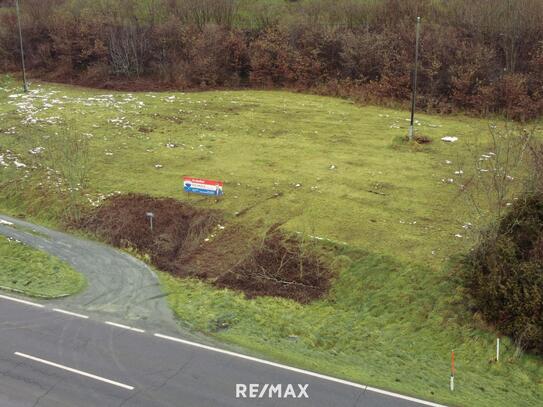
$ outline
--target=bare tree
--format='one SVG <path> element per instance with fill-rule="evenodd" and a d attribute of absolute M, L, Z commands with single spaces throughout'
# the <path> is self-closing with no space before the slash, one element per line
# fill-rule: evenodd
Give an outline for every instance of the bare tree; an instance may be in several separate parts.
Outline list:
<path fill-rule="evenodd" d="M 479 219 L 479 224 L 485 227 L 503 216 L 504 212 L 520 194 L 524 193 L 525 181 L 533 177 L 530 168 L 530 150 L 534 136 L 535 130 L 519 129 L 508 124 L 501 128 L 491 123 L 489 127 L 490 135 L 490 143 L 483 145 L 473 145 L 468 147 L 471 152 L 471 163 L 464 162 L 464 168 L 463 181 L 460 186 L 461 192 L 467 199 Z"/>

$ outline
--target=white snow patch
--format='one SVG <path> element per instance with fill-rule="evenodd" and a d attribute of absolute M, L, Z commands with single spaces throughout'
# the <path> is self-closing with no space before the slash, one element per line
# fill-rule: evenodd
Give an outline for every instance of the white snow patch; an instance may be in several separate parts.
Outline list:
<path fill-rule="evenodd" d="M 457 137 L 453 136 L 444 136 L 446 137 L 442 137 L 441 140 L 445 142 L 455 142 L 459 139 Z"/>

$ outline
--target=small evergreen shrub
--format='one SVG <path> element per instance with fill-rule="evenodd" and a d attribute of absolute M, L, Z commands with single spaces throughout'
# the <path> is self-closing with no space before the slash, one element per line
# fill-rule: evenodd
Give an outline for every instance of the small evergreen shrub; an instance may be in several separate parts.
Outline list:
<path fill-rule="evenodd" d="M 475 309 L 481 313 L 486 321 L 494 326 L 501 333 L 512 337 L 522 348 L 543 354 L 543 195 L 539 194 L 518 200 L 507 215 L 502 218 L 495 229 L 484 233 L 483 238 L 479 244 L 464 260 L 461 274 L 463 282 Z"/>

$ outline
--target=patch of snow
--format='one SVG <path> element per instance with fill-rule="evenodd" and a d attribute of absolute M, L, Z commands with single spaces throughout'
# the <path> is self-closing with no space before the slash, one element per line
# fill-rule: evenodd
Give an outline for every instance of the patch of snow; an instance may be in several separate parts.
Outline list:
<path fill-rule="evenodd" d="M 29 150 L 29 153 L 35 155 L 40 154 L 46 149 L 43 147 L 36 147 Z"/>
<path fill-rule="evenodd" d="M 445 142 L 455 142 L 459 139 L 457 137 L 453 136 L 444 136 L 446 137 L 442 137 L 441 140 Z"/>

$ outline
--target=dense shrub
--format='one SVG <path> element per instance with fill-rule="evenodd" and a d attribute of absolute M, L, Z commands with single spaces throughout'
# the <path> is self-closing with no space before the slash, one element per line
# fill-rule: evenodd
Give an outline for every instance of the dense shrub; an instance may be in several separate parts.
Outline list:
<path fill-rule="evenodd" d="M 418 107 L 430 111 L 446 112 L 462 110 L 477 114 L 500 113 L 518 120 L 532 119 L 543 113 L 543 3 L 539 0 L 494 0 L 491 8 L 486 0 L 451 0 L 443 3 L 430 0 L 386 0 L 371 2 L 360 0 L 253 1 L 225 0 L 112 0 L 107 2 L 84 0 L 26 0 L 22 3 L 22 27 L 28 68 L 35 77 L 100 86 L 140 89 L 147 87 L 196 88 L 248 86 L 287 87 L 380 102 L 407 102 L 410 98 L 414 40 L 414 22 L 417 15 L 422 17 L 420 74 Z M 16 22 L 13 2 L 0 2 L 0 71 L 16 71 L 20 64 Z"/>
<path fill-rule="evenodd" d="M 507 215 L 501 220 L 496 230 L 486 232 L 481 242 L 465 260 L 462 276 L 464 284 L 476 310 L 480 311 L 487 322 L 495 326 L 498 331 L 514 338 L 521 347 L 543 353 L 543 195 L 539 194 L 518 200 Z"/>

